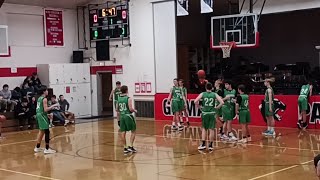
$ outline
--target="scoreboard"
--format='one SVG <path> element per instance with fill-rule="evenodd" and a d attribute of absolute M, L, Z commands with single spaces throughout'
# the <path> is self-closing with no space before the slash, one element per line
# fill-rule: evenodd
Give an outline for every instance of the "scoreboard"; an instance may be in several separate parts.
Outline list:
<path fill-rule="evenodd" d="M 89 5 L 89 13 L 90 35 L 90 41 L 96 41 L 109 40 L 116 39 L 129 38 L 129 11 L 127 2 L 122 2 L 119 1 L 115 2 L 108 2 L 104 4 L 98 5 Z"/>

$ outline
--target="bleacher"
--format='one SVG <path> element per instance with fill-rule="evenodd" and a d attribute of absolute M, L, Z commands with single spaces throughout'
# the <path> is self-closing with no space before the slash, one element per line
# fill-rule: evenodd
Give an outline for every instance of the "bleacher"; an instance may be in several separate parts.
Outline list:
<path fill-rule="evenodd" d="M 15 131 L 19 130 L 18 119 L 17 121 L 14 117 L 14 112 L 5 112 L 7 113 L 2 113 L 5 117 L 6 115 L 7 120 L 2 124 L 2 132 L 8 132 Z"/>

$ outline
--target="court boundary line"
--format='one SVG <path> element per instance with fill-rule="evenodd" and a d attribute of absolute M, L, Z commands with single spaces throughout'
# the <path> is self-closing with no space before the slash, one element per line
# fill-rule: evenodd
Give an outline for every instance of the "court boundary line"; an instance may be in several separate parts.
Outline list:
<path fill-rule="evenodd" d="M 62 180 L 60 179 L 47 177 L 45 176 L 37 175 L 21 172 L 12 170 L 1 168 L 0 167 L 0 171 L 2 171 L 12 173 L 23 175 L 28 176 L 39 178 L 51 180 Z"/>
<path fill-rule="evenodd" d="M 281 172 L 289 170 L 297 167 L 303 165 L 307 164 L 311 162 L 313 162 L 313 160 L 309 160 L 311 161 L 308 161 L 301 163 L 297 165 L 290 166 L 282 169 L 280 169 L 276 171 L 275 171 L 265 174 L 252 178 L 248 179 L 249 180 L 254 180 L 258 179 L 271 175 Z"/>

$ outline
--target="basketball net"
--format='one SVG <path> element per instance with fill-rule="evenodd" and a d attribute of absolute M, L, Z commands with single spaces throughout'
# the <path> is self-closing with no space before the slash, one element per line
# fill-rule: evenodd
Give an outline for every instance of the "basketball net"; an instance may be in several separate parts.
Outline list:
<path fill-rule="evenodd" d="M 223 58 L 229 58 L 230 56 L 231 50 L 234 45 L 235 47 L 235 42 L 220 42 L 220 45 L 223 52 Z"/>

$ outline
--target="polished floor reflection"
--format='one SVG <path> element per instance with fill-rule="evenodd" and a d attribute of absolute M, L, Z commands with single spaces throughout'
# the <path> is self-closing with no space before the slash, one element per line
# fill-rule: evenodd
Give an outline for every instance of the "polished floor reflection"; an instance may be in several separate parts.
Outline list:
<path fill-rule="evenodd" d="M 5 134 L 6 139 L 0 141 L 0 179 L 17 180 L 49 179 L 64 180 L 94 180 L 98 179 L 109 180 L 148 180 L 205 179 L 225 180 L 260 179 L 298 179 L 309 180 L 316 179 L 313 164 L 313 157 L 320 152 L 320 130 L 309 130 L 305 132 L 301 132 L 296 129 L 277 129 L 282 135 L 275 138 L 263 138 L 260 133 L 265 129 L 258 127 L 252 127 L 251 130 L 253 142 L 245 145 L 239 144 L 227 144 L 219 141 L 215 141 L 215 151 L 211 153 L 206 152 L 202 153 L 197 150 L 201 132 L 199 123 L 193 123 L 181 133 L 171 132 L 169 121 L 156 122 L 148 120 L 138 120 L 137 125 L 138 129 L 135 146 L 139 153 L 131 155 L 124 155 L 116 123 L 110 119 L 96 122 L 85 123 L 67 127 L 55 127 L 52 131 L 52 137 L 51 146 L 59 152 L 52 155 L 37 154 L 33 152 L 37 130 L 11 133 Z M 235 130 L 236 134 L 241 135 L 241 131 Z"/>

